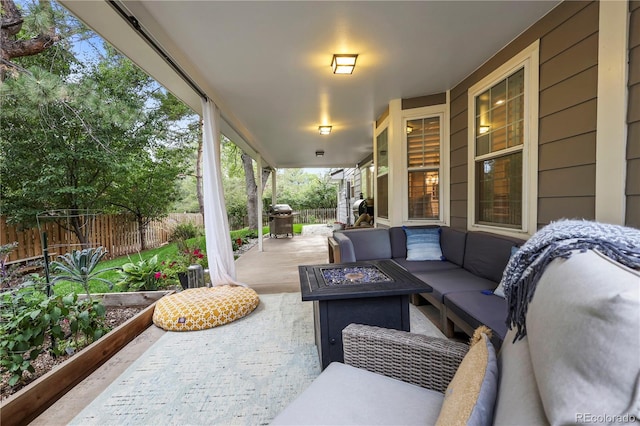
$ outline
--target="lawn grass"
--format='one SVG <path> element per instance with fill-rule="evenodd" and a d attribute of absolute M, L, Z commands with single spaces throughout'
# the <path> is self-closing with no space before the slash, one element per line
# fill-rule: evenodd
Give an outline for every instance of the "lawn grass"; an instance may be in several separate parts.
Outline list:
<path fill-rule="evenodd" d="M 122 256 L 102 262 L 95 269 L 99 271 L 110 268 L 119 267 L 130 262 L 136 262 L 142 259 L 146 260 L 156 255 L 158 256 L 158 262 L 174 259 L 178 253 L 178 248 L 176 243 L 170 243 L 160 247 L 143 251 L 139 253 L 134 253 L 127 256 Z M 80 284 L 62 281 L 55 284 L 54 289 L 54 293 L 60 295 L 64 295 L 72 293 L 83 294 L 84 290 Z M 107 284 L 99 281 L 92 281 L 89 286 L 91 293 L 104 293 L 112 291 Z M 99 275 L 100 278 L 107 279 L 115 284 L 121 279 L 118 270 L 109 270 Z M 199 246 L 206 253 L 206 241 L 204 236 L 186 240 L 191 246 Z M 229 236 L 233 239 L 244 238 L 249 235 L 256 234 L 246 229 L 231 231 Z M 294 226 L 294 232 L 300 233 L 303 225 L 295 225 Z M 263 227 L 263 232 L 266 236 L 269 231 L 269 226 Z M 298 226 L 299 230 L 295 231 Z"/>

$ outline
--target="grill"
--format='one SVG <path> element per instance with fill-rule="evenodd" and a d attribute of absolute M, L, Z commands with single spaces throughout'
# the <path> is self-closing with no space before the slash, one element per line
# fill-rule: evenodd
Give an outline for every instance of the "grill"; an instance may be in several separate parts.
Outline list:
<path fill-rule="evenodd" d="M 373 199 L 358 199 L 353 203 L 352 209 L 355 219 L 358 219 L 362 214 L 367 213 L 372 217 L 374 213 L 374 208 Z"/>
<path fill-rule="evenodd" d="M 293 229 L 293 224 L 294 214 L 291 208 L 288 204 L 278 204 L 269 206 L 269 231 L 270 237 L 276 238 L 280 235 L 284 235 L 288 237 L 289 235 L 294 236 Z"/>

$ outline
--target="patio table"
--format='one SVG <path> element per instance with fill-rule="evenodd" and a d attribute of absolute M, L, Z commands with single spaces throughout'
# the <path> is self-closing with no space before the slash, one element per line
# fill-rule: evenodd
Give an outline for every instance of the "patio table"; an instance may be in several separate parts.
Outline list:
<path fill-rule="evenodd" d="M 326 368 L 333 361 L 343 362 L 342 331 L 349 323 L 356 323 L 408 331 L 410 331 L 409 310 L 409 295 L 432 292 L 431 287 L 414 276 L 392 260 L 376 260 L 343 264 L 299 265 L 300 286 L 303 301 L 314 301 L 314 317 L 315 339 L 322 368 Z"/>

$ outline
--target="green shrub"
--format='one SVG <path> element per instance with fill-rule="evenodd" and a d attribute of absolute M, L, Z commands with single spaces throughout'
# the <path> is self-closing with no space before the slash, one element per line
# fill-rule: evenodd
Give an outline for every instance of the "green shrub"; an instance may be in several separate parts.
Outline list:
<path fill-rule="evenodd" d="M 203 235 L 203 229 L 192 222 L 185 222 L 177 225 L 171 234 L 169 238 L 170 242 L 195 238 Z"/>

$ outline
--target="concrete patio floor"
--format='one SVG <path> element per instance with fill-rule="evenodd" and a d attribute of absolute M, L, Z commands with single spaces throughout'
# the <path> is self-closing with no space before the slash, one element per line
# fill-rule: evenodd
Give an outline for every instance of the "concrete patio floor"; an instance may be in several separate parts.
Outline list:
<path fill-rule="evenodd" d="M 325 226 L 319 225 L 309 229 L 306 234 L 293 237 L 267 238 L 263 239 L 263 251 L 259 252 L 257 244 L 235 261 L 238 281 L 245 283 L 261 294 L 287 292 L 299 292 L 298 265 L 328 263 L 327 235 L 331 235 L 331 230 Z M 33 421 L 30 425 L 63 425 L 68 423 L 116 379 L 142 354 L 166 332 L 152 325 L 103 365 Z"/>
<path fill-rule="evenodd" d="M 248 285 L 259 293 L 300 292 L 298 265 L 320 264 L 328 263 L 328 246 L 327 237 L 332 233 L 331 229 L 323 225 L 304 226 L 303 234 L 292 237 L 267 238 L 263 239 L 263 252 L 258 251 L 257 245 L 246 253 L 236 260 L 236 266 L 237 280 Z"/>

